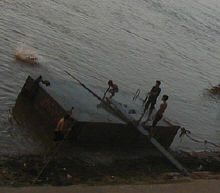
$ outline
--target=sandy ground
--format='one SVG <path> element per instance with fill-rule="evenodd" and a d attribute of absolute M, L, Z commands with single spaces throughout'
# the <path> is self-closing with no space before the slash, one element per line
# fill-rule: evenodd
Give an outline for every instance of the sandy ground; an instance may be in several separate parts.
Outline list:
<path fill-rule="evenodd" d="M 220 180 L 195 180 L 193 181 L 188 183 L 172 184 L 165 184 L 143 185 L 134 185 L 100 186 L 88 186 L 80 185 L 64 187 L 54 187 L 50 186 L 40 187 L 33 187 L 15 188 L 11 188 L 3 187 L 5 188 L 0 188 L 0 193 L 55 193 L 89 193 L 87 192 L 94 193 L 147 193 L 193 193 L 197 192 L 202 193 L 219 193 L 220 191 Z"/>

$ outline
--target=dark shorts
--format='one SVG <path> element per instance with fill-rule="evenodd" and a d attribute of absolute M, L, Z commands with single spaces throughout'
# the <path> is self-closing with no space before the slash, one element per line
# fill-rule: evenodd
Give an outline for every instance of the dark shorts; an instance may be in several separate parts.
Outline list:
<path fill-rule="evenodd" d="M 145 105 L 145 109 L 149 109 L 148 108 L 150 104 L 150 108 L 152 111 L 155 107 L 156 101 L 149 98 L 146 103 Z"/>
<path fill-rule="evenodd" d="M 155 119 L 153 121 L 152 127 L 155 127 L 159 121 L 160 121 L 163 116 L 164 115 L 156 115 Z"/>
<path fill-rule="evenodd" d="M 54 134 L 53 140 L 56 141 L 60 141 L 64 139 L 64 133 L 61 131 L 55 131 Z"/>

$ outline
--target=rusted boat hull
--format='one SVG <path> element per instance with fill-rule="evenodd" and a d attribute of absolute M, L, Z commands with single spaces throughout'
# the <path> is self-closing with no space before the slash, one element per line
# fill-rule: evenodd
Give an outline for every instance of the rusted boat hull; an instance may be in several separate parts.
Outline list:
<path fill-rule="evenodd" d="M 47 92 L 45 88 L 38 84 L 29 76 L 26 81 L 22 89 L 17 98 L 16 103 L 13 109 L 13 115 L 16 121 L 20 124 L 26 127 L 35 133 L 38 138 L 46 143 L 52 143 L 53 131 L 59 119 L 66 114 L 66 110 Z M 73 115 L 72 120 L 74 124 L 73 128 L 69 136 L 69 142 L 73 142 L 74 145 L 87 146 L 102 146 L 131 147 L 152 147 L 146 137 L 140 133 L 133 127 L 124 123 L 108 122 L 87 121 L 77 120 Z M 167 148 L 171 145 L 176 134 L 179 128 L 178 126 L 158 126 L 156 132 L 155 137 L 159 142 L 162 145 Z"/>

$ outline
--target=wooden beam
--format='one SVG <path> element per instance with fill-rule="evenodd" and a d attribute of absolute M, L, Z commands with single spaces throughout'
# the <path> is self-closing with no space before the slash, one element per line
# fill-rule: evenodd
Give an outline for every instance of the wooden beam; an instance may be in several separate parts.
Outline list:
<path fill-rule="evenodd" d="M 135 122 L 134 118 L 129 114 L 127 112 L 125 108 L 116 101 L 113 99 L 106 98 L 109 103 L 112 107 L 113 108 L 117 109 L 123 116 L 124 114 L 124 119 L 122 120 L 127 120 L 127 123 L 131 124 L 140 132 L 144 135 L 149 136 L 149 132 L 140 125 L 136 125 Z M 155 138 L 152 137 L 149 139 L 152 144 L 169 160 L 174 166 L 186 175 L 188 176 L 190 175 L 186 168 L 185 168 L 181 165 L 179 161 L 178 161 L 161 145 L 160 144 Z"/>

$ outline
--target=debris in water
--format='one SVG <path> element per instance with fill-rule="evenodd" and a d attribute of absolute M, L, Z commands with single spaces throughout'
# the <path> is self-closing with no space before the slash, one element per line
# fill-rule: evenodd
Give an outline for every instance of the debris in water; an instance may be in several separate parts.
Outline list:
<path fill-rule="evenodd" d="M 16 59 L 26 63 L 33 64 L 39 64 L 38 60 L 37 55 L 36 53 L 30 50 L 25 50 L 23 47 L 19 46 L 16 51 L 16 56 L 15 54 Z"/>
<path fill-rule="evenodd" d="M 216 86 L 214 86 L 210 89 L 209 90 L 210 93 L 215 95 L 219 95 L 220 97 L 220 84 Z"/>

